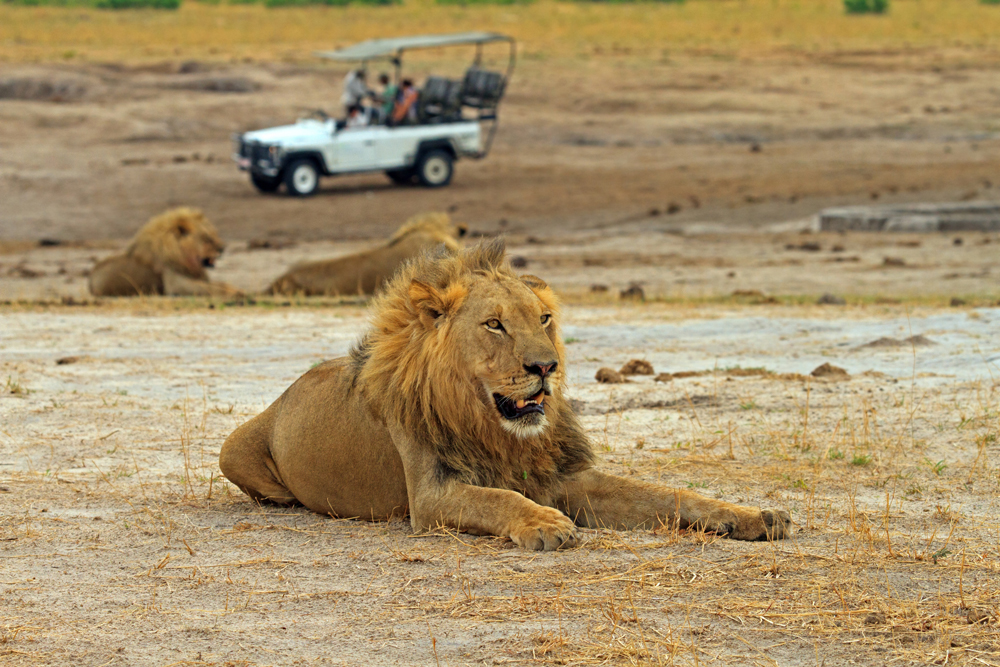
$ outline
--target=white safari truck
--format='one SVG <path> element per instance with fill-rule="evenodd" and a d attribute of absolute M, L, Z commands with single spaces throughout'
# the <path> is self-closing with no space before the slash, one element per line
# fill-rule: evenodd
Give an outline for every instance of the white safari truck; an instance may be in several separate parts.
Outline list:
<path fill-rule="evenodd" d="M 276 192 L 283 183 L 288 195 L 306 197 L 317 191 L 320 177 L 383 171 L 396 184 L 419 183 L 428 187 L 441 187 L 450 183 L 456 161 L 464 158 L 483 159 L 489 151 L 498 125 L 498 108 L 515 63 L 516 47 L 512 37 L 490 32 L 455 33 L 370 40 L 336 51 L 318 52 L 318 56 L 338 61 L 360 62 L 365 69 L 369 61 L 388 58 L 395 67 L 395 81 L 399 85 L 403 52 L 413 49 L 463 45 L 476 45 L 475 59 L 461 80 L 430 76 L 419 91 L 415 117 L 397 126 L 378 122 L 361 127 L 347 127 L 345 120 L 331 118 L 321 111 L 290 125 L 248 132 L 234 136 L 235 152 L 233 157 L 241 170 L 248 171 L 253 185 L 261 192 Z M 481 68 L 483 44 L 506 42 L 509 46 L 509 65 L 504 73 Z"/>

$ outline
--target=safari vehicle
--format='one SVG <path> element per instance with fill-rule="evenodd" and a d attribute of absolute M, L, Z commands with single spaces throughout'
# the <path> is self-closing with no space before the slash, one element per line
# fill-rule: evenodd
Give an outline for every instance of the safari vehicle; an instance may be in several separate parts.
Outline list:
<path fill-rule="evenodd" d="M 463 45 L 476 45 L 475 59 L 460 81 L 431 75 L 418 94 L 416 121 L 394 126 L 380 124 L 346 128 L 346 121 L 332 118 L 321 112 L 290 125 L 249 132 L 234 136 L 236 152 L 233 157 L 241 170 L 249 171 L 252 183 L 260 192 L 275 192 L 283 183 L 288 194 L 302 197 L 312 195 L 318 188 L 320 177 L 383 171 L 396 184 L 419 183 L 428 187 L 441 187 L 450 184 L 456 161 L 463 158 L 481 159 L 487 157 L 498 126 L 498 109 L 515 62 L 516 46 L 512 37 L 491 32 L 469 32 L 443 35 L 431 35 L 369 40 L 339 50 L 316 53 L 321 57 L 338 61 L 360 62 L 365 70 L 369 61 L 388 58 L 395 67 L 395 81 L 399 85 L 403 53 L 408 50 Z M 509 43 L 509 62 L 506 72 L 493 72 L 481 67 L 484 44 L 503 42 Z"/>

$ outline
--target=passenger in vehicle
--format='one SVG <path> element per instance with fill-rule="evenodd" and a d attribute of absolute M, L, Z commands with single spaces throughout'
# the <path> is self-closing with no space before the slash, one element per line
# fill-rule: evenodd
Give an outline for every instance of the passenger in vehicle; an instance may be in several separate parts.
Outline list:
<path fill-rule="evenodd" d="M 379 122 L 384 123 L 388 122 L 392 114 L 399 92 L 399 88 L 396 84 L 391 83 L 389 75 L 385 73 L 381 73 L 379 77 L 379 82 L 383 89 L 380 96 L 379 117 Z"/>
<path fill-rule="evenodd" d="M 411 123 L 415 123 L 417 119 L 417 101 L 419 97 L 419 92 L 414 86 L 412 80 L 408 79 L 404 79 L 402 83 L 402 88 L 393 110 L 392 119 L 394 125 L 398 125 Z"/>
<path fill-rule="evenodd" d="M 344 80 L 344 91 L 341 98 L 341 102 L 344 107 L 346 115 L 349 115 L 350 110 L 353 106 L 360 105 L 363 99 L 373 96 L 374 93 L 368 88 L 365 80 L 366 74 L 364 69 L 358 69 L 348 73 Z"/>
<path fill-rule="evenodd" d="M 359 104 L 353 106 L 348 110 L 348 114 L 345 125 L 345 129 L 359 128 L 368 126 L 370 123 L 371 107 Z"/>

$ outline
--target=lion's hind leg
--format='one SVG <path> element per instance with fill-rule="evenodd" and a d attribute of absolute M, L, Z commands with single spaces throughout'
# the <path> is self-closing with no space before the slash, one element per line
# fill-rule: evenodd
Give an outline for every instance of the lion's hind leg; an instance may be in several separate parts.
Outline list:
<path fill-rule="evenodd" d="M 256 501 L 283 504 L 298 504 L 297 499 L 282 482 L 276 465 L 270 453 L 270 445 L 273 417 L 271 410 L 267 410 L 236 429 L 225 441 L 220 452 L 220 468 L 225 477 Z"/>

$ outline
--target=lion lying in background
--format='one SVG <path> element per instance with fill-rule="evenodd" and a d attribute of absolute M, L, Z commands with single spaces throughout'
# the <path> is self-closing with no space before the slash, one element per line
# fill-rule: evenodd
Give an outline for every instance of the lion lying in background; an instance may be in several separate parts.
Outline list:
<path fill-rule="evenodd" d="M 460 249 L 458 239 L 466 234 L 466 226 L 453 224 L 446 213 L 428 213 L 412 217 L 403 224 L 384 245 L 364 252 L 334 259 L 298 264 L 274 281 L 265 293 L 291 295 L 295 294 L 314 295 L 372 295 L 382 283 L 388 281 L 405 261 L 416 256 L 426 250 L 441 244 L 454 251 Z"/>
<path fill-rule="evenodd" d="M 379 520 L 408 515 L 415 530 L 444 525 L 474 533 L 508 537 L 523 548 L 549 550 L 576 543 L 577 527 L 652 528 L 661 524 L 700 528 L 744 540 L 778 539 L 791 533 L 789 513 L 740 506 L 596 470 L 590 442 L 563 395 L 566 373 L 556 296 L 543 280 L 515 274 L 506 260 L 502 239 L 458 253 L 425 254 L 401 268 L 372 304 L 372 326 L 347 357 L 327 361 L 304 374 L 267 409 L 231 433 L 220 451 L 222 474 L 255 500 L 289 504 L 300 503 L 321 514 Z"/>
<path fill-rule="evenodd" d="M 97 263 L 89 275 L 89 289 L 94 296 L 183 295 L 227 296 L 240 294 L 239 290 L 226 284 L 209 282 L 206 268 L 211 268 L 224 247 L 215 228 L 199 210 L 181 207 L 168 211 L 152 219 L 142 227 L 131 241 L 124 254 L 109 257 Z"/>

